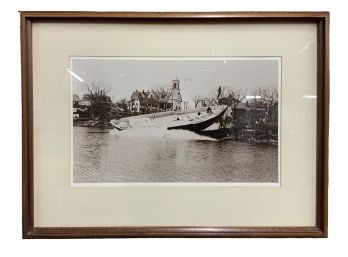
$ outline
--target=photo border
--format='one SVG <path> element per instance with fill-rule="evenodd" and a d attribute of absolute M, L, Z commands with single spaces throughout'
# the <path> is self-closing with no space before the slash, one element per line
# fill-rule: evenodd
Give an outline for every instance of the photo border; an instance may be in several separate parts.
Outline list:
<path fill-rule="evenodd" d="M 73 180 L 73 161 L 74 157 L 73 148 L 73 115 L 71 111 L 71 126 L 70 124 L 71 131 L 71 171 L 70 169 L 71 177 L 71 187 L 112 187 L 116 186 L 118 187 L 141 186 L 193 186 L 237 186 L 241 187 L 250 186 L 266 186 L 275 187 L 273 186 L 281 187 L 281 123 L 282 103 L 282 56 L 199 56 L 195 57 L 167 56 L 70 56 L 69 62 L 70 64 L 69 71 L 74 71 L 73 64 L 72 65 L 73 59 L 79 59 L 116 60 L 150 60 L 148 61 L 156 60 L 183 60 L 181 61 L 189 60 L 193 61 L 198 60 L 206 61 L 213 60 L 237 60 L 235 61 L 252 60 L 258 61 L 261 60 L 278 60 L 278 69 L 277 88 L 279 97 L 278 98 L 278 142 L 277 149 L 278 161 L 277 159 L 278 178 L 278 182 L 91 182 L 75 183 Z M 71 75 L 69 80 L 70 82 L 70 96 L 71 108 L 72 110 L 73 88 L 73 76 Z"/>

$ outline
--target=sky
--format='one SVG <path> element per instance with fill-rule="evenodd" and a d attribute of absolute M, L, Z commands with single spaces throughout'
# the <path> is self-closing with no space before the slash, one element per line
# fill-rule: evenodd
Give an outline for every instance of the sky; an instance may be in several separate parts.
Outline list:
<path fill-rule="evenodd" d="M 105 89 L 110 90 L 109 94 L 113 101 L 117 101 L 124 98 L 128 100 L 134 90 L 148 90 L 159 85 L 170 85 L 174 79 L 180 79 L 180 88 L 183 101 L 188 101 L 189 105 L 193 104 L 192 96 L 198 95 L 202 96 L 215 95 L 219 85 L 236 89 L 250 90 L 258 88 L 278 88 L 280 81 L 279 76 L 280 58 L 274 58 L 209 58 L 192 59 L 184 58 L 128 58 L 124 57 L 120 58 L 110 57 L 71 57 L 71 65 L 70 69 L 72 76 L 71 80 L 74 94 L 81 96 L 86 93 L 87 85 L 93 82 L 98 82 L 102 84 Z"/>

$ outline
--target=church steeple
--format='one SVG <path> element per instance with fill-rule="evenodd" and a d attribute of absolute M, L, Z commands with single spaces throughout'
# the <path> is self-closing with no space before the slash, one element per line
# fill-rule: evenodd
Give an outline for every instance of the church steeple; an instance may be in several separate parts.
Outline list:
<path fill-rule="evenodd" d="M 176 78 L 172 82 L 172 86 L 170 95 L 170 99 L 169 99 L 172 104 L 173 111 L 174 110 L 181 110 L 182 96 L 181 98 L 180 87 L 180 80 Z"/>
<path fill-rule="evenodd" d="M 173 80 L 172 87 L 172 89 L 176 89 L 180 90 L 179 85 L 180 85 L 180 81 L 176 78 L 177 79 Z"/>

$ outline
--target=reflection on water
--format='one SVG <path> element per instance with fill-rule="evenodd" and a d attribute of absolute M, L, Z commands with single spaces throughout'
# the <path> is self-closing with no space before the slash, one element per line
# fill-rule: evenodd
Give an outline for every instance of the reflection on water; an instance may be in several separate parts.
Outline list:
<path fill-rule="evenodd" d="M 203 137 L 188 131 L 169 131 L 163 128 L 144 128 L 125 131 L 109 130 L 104 130 L 82 127 L 73 127 L 73 177 L 74 183 L 153 182 L 254 182 L 278 182 L 278 147 L 272 146 L 251 145 L 246 143 L 231 141 L 218 141 Z"/>

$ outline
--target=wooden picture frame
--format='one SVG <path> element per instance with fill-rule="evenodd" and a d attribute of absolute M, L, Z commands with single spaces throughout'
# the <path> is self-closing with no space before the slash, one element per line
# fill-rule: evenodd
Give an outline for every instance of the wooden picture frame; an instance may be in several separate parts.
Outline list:
<path fill-rule="evenodd" d="M 22 238 L 121 238 L 126 237 L 130 238 L 137 237 L 301 237 L 314 237 L 318 238 L 327 237 L 328 233 L 328 146 L 329 124 L 329 12 L 219 12 L 195 13 L 179 12 L 169 13 L 117 12 L 46 12 L 24 11 L 20 13 L 21 23 L 21 51 L 22 85 L 22 215 Z M 35 142 L 34 132 L 33 95 L 33 48 L 32 25 L 37 22 L 60 23 L 78 22 L 83 23 L 142 23 L 146 24 L 157 23 L 179 23 L 183 24 L 190 23 L 213 24 L 217 23 L 236 24 L 276 24 L 280 23 L 293 24 L 304 24 L 308 23 L 315 24 L 317 29 L 317 94 L 316 153 L 316 191 L 315 214 L 315 226 L 216 226 L 124 226 L 102 227 L 35 227 L 34 222 L 34 165 L 35 159 L 33 147 Z"/>

